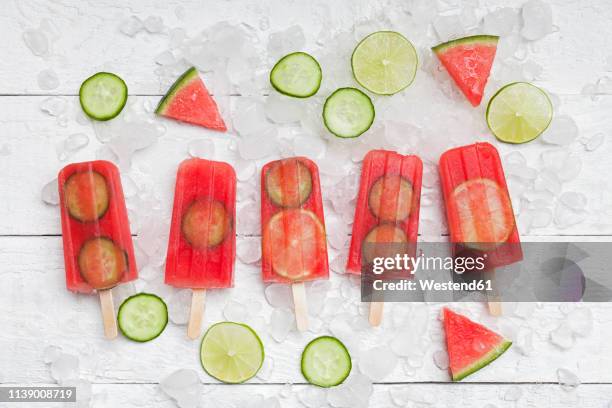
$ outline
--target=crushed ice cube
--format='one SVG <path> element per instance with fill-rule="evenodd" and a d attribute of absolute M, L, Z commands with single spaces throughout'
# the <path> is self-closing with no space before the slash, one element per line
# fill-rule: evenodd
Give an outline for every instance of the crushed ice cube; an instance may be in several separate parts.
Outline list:
<path fill-rule="evenodd" d="M 23 35 L 23 39 L 26 45 L 35 56 L 45 56 L 49 55 L 50 51 L 50 45 L 49 40 L 45 33 L 40 29 L 29 29 L 24 31 Z"/>
<path fill-rule="evenodd" d="M 402 407 L 416 407 L 423 408 L 427 406 L 435 405 L 435 397 L 432 393 L 420 392 L 411 387 L 394 386 L 389 389 L 389 394 L 392 401 L 395 405 Z"/>
<path fill-rule="evenodd" d="M 508 387 L 503 396 L 503 400 L 506 401 L 512 401 L 514 402 L 520 400 L 523 394 L 523 391 L 518 386 L 514 385 L 509 387 Z"/>
<path fill-rule="evenodd" d="M 327 397 L 326 390 L 320 387 L 305 387 L 297 393 L 297 398 L 302 404 L 308 408 L 319 408 L 323 407 L 327 405 L 326 401 Z"/>
<path fill-rule="evenodd" d="M 329 289 L 331 288 L 331 283 L 327 280 L 317 280 L 307 284 L 306 289 L 307 296 L 308 300 L 308 310 L 311 316 L 318 316 L 321 312 L 325 304 Z"/>
<path fill-rule="evenodd" d="M 576 374 L 569 370 L 564 368 L 559 368 L 557 371 L 557 376 L 559 384 L 563 390 L 568 391 L 572 391 L 576 389 L 580 384 L 580 380 Z"/>
<path fill-rule="evenodd" d="M 61 348 L 51 345 L 45 348 L 43 352 L 43 360 L 45 364 L 50 364 L 56 361 L 61 355 Z"/>
<path fill-rule="evenodd" d="M 521 327 L 517 332 L 516 337 L 514 341 L 514 345 L 521 354 L 527 356 L 531 354 L 534 350 L 533 341 L 533 331 L 526 327 Z"/>
<path fill-rule="evenodd" d="M 253 201 L 248 201 L 242 206 L 238 209 L 237 220 L 237 230 L 240 234 L 249 236 L 258 234 L 261 230 L 260 223 L 260 217 L 253 217 L 254 211 L 259 211 L 257 203 Z"/>
<path fill-rule="evenodd" d="M 85 134 L 81 133 L 77 133 L 68 136 L 64 141 L 60 142 L 56 145 L 56 152 L 59 160 L 62 161 L 66 160 L 72 156 L 73 154 L 87 146 L 89 143 L 89 137 Z"/>
<path fill-rule="evenodd" d="M 183 289 L 178 291 L 171 296 L 168 302 L 168 312 L 170 321 L 178 325 L 186 325 L 189 320 L 191 306 L 192 296 L 192 291 L 189 289 Z"/>
<path fill-rule="evenodd" d="M 566 323 L 561 323 L 556 329 L 550 332 L 550 341 L 554 344 L 562 349 L 567 349 L 571 348 L 574 344 L 574 339 L 572 331 Z"/>
<path fill-rule="evenodd" d="M 159 33 L 163 31 L 164 30 L 164 26 L 163 19 L 159 16 L 149 16 L 144 20 L 143 24 L 146 31 L 150 33 Z"/>
<path fill-rule="evenodd" d="M 229 321 L 239 321 L 237 322 L 243 321 L 249 312 L 247 308 L 244 304 L 230 298 L 227 302 L 223 310 L 223 316 Z"/>
<path fill-rule="evenodd" d="M 64 98 L 56 96 L 52 96 L 43 100 L 40 105 L 40 109 L 45 112 L 52 116 L 57 117 L 66 111 L 67 106 L 67 102 Z"/>
<path fill-rule="evenodd" d="M 236 250 L 237 256 L 239 260 L 246 264 L 251 264 L 257 262 L 261 257 L 261 243 L 254 239 L 243 239 L 238 242 Z"/>
<path fill-rule="evenodd" d="M 295 324 L 295 319 L 292 310 L 285 308 L 275 308 L 272 313 L 270 319 L 269 326 L 269 330 L 270 334 L 274 340 L 280 343 L 284 341 L 288 335 L 290 331 L 294 328 Z"/>
<path fill-rule="evenodd" d="M 373 386 L 371 380 L 367 377 L 358 373 L 353 373 L 346 381 L 338 386 L 328 389 L 327 400 L 330 405 L 336 408 L 366 408 L 369 404 L 369 400 L 373 390 Z"/>
<path fill-rule="evenodd" d="M 388 346 L 379 346 L 360 352 L 359 368 L 362 373 L 367 376 L 373 381 L 383 381 L 387 376 L 393 372 L 397 364 L 398 360 L 397 356 L 390 350 Z"/>
<path fill-rule="evenodd" d="M 593 328 L 593 316 L 590 308 L 583 307 L 581 308 L 577 308 L 571 311 L 567 316 L 566 322 L 568 327 L 574 335 L 582 337 L 588 336 L 591 332 Z"/>
<path fill-rule="evenodd" d="M 188 145 L 188 152 L 191 157 L 208 158 L 213 158 L 215 150 L 215 146 L 213 141 L 208 139 L 195 139 L 190 141 Z"/>
<path fill-rule="evenodd" d="M 447 370 L 449 366 L 449 361 L 448 354 L 446 351 L 442 350 L 438 350 L 433 353 L 433 357 L 434 363 L 440 370 Z"/>
<path fill-rule="evenodd" d="M 603 132 L 599 132 L 588 138 L 581 139 L 581 143 L 583 144 L 586 151 L 594 151 L 598 149 L 598 148 L 602 146 L 605 140 L 605 136 Z"/>
<path fill-rule="evenodd" d="M 144 26 L 142 20 L 136 16 L 130 16 L 122 21 L 120 24 L 119 29 L 122 33 L 130 37 L 134 37 L 136 34 L 144 29 Z"/>
<path fill-rule="evenodd" d="M 59 204 L 59 198 L 58 183 L 57 179 L 55 179 L 44 185 L 41 193 L 41 197 L 42 201 L 46 204 L 55 206 Z"/>
<path fill-rule="evenodd" d="M 511 33 L 518 24 L 519 22 L 519 16 L 517 10 L 509 7 L 502 7 L 491 12 L 484 17 L 484 32 L 495 35 L 501 36 L 505 36 Z"/>
<path fill-rule="evenodd" d="M 69 381 L 77 379 L 79 375 L 79 360 L 77 356 L 65 353 L 60 353 L 60 355 L 51 363 L 50 368 L 51 377 L 60 385 L 64 384 Z"/>
<path fill-rule="evenodd" d="M 561 191 L 562 187 L 561 183 L 556 173 L 548 169 L 544 169 L 539 172 L 536 178 L 534 183 L 534 187 L 536 191 L 548 191 L 554 195 L 558 195 Z"/>
<path fill-rule="evenodd" d="M 268 44 L 267 48 L 270 56 L 275 59 L 279 58 L 291 52 L 301 51 L 305 45 L 305 37 L 301 26 L 297 25 L 294 25 L 284 30 L 271 33 L 268 38 Z"/>
<path fill-rule="evenodd" d="M 523 5 L 522 10 L 523 26 L 521 33 L 524 38 L 528 40 L 538 40 L 553 32 L 553 28 L 552 9 L 550 5 L 541 0 L 529 0 Z"/>
<path fill-rule="evenodd" d="M 176 59 L 173 53 L 169 50 L 166 50 L 156 56 L 155 59 L 155 63 L 156 63 L 163 66 L 172 65 L 176 63 Z"/>
<path fill-rule="evenodd" d="M 434 20 L 433 25 L 438 37 L 442 41 L 447 41 L 461 37 L 465 32 L 465 31 L 462 25 L 460 17 L 457 15 L 440 15 Z"/>
<path fill-rule="evenodd" d="M 117 157 L 119 162 L 119 166 L 126 169 L 130 167 L 132 162 L 132 157 L 136 151 L 145 149 L 156 143 L 158 138 L 166 132 L 165 126 L 147 119 L 143 119 L 138 117 L 127 120 L 124 117 L 115 121 L 105 130 L 111 134 L 107 145 Z M 99 130 L 101 125 L 96 124 L 96 135 L 100 138 Z"/>
<path fill-rule="evenodd" d="M 37 78 L 38 86 L 43 90 L 51 90 L 56 89 L 59 85 L 59 79 L 57 75 L 54 70 L 50 69 L 45 69 L 38 74 Z"/>
<path fill-rule="evenodd" d="M 567 206 L 564 202 L 569 200 L 565 198 L 564 199 L 560 199 L 555 208 L 554 215 L 554 221 L 557 226 L 561 228 L 567 228 L 581 223 L 585 220 L 587 216 L 587 212 L 583 209 L 575 209 Z M 570 201 L 572 204 L 577 206 L 581 204 L 576 201 L 572 198 Z M 567 197 L 565 192 L 561 197 L 566 197 Z"/>
<path fill-rule="evenodd" d="M 333 260 L 330 264 L 330 269 L 334 272 L 338 274 L 342 274 L 346 273 L 346 265 L 348 256 L 346 252 L 348 251 L 340 251 L 339 253 Z"/>
<path fill-rule="evenodd" d="M 234 128 L 239 134 L 243 135 L 259 133 L 269 127 L 269 126 L 266 116 L 264 104 L 260 101 L 252 98 L 238 98 L 233 111 L 232 119 Z"/>
<path fill-rule="evenodd" d="M 608 94 L 612 93 L 612 77 L 607 76 L 603 76 L 598 79 L 595 85 L 596 87 L 596 93 L 599 94 Z"/>
<path fill-rule="evenodd" d="M 272 121 L 278 124 L 288 124 L 298 122 L 304 113 L 304 102 L 299 98 L 294 98 L 279 94 L 280 93 L 272 93 L 267 99 L 265 103 L 265 111 L 268 118 Z"/>
<path fill-rule="evenodd" d="M 293 154 L 297 156 L 304 156 L 316 159 L 324 156 L 327 146 L 326 142 L 318 136 L 313 134 L 297 134 L 293 139 Z"/>
<path fill-rule="evenodd" d="M 568 192 L 563 193 L 559 198 L 560 202 L 569 208 L 573 210 L 584 210 L 587 204 L 587 198 L 584 194 L 576 192 Z"/>
<path fill-rule="evenodd" d="M 528 81 L 533 81 L 539 78 L 543 71 L 543 67 L 532 60 L 528 60 L 522 65 L 522 69 L 524 78 Z"/>
<path fill-rule="evenodd" d="M 264 158 L 273 155 L 277 150 L 277 129 L 273 127 L 269 127 L 267 130 L 259 134 L 254 134 L 240 138 L 238 145 L 239 155 L 246 160 L 255 160 Z"/>
<path fill-rule="evenodd" d="M 566 145 L 571 143 L 577 138 L 579 131 L 577 126 L 573 118 L 567 115 L 562 115 L 554 117 L 548 129 L 544 133 L 542 137 L 546 143 L 560 145 Z"/>
<path fill-rule="evenodd" d="M 201 383 L 197 372 L 191 369 L 181 369 L 172 373 L 160 381 L 160 387 L 164 393 L 176 401 L 178 406 L 181 408 L 195 408 L 199 406 L 200 400 Z"/>
<path fill-rule="evenodd" d="M 328 216 L 326 222 L 326 229 L 328 241 L 331 247 L 339 250 L 343 249 L 346 245 L 349 239 L 349 231 L 347 225 L 338 218 Z"/>

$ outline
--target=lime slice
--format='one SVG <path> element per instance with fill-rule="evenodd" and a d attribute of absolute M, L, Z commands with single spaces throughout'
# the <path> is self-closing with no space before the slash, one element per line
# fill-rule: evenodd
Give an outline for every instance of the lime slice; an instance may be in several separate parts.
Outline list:
<path fill-rule="evenodd" d="M 538 137 L 549 125 L 552 119 L 553 111 L 552 103 L 546 93 L 541 89 L 531 84 L 523 82 L 515 82 L 502 87 L 489 101 L 486 113 L 487 124 L 493 133 L 500 141 L 518 144 L 528 142 Z"/>
<path fill-rule="evenodd" d="M 244 324 L 229 322 L 220 322 L 210 327 L 202 339 L 200 354 L 201 362 L 204 369 L 211 376 L 225 383 L 242 383 L 255 376 L 261 367 L 265 356 L 262 342 L 254 330 Z"/>
<path fill-rule="evenodd" d="M 361 86 L 374 93 L 384 95 L 392 95 L 409 86 L 415 78 L 418 64 L 418 56 L 412 43 L 399 33 L 390 31 L 378 31 L 364 38 L 356 47 L 352 55 L 352 69 L 356 80 Z"/>
<path fill-rule="evenodd" d="M 347 349 L 341 341 L 334 337 L 328 336 L 322 336 L 311 341 L 305 348 L 302 354 L 301 365 L 301 369 L 304 376 L 309 383 L 322 387 L 330 387 L 338 385 L 344 381 L 348 376 L 352 368 L 351 358 Z"/>

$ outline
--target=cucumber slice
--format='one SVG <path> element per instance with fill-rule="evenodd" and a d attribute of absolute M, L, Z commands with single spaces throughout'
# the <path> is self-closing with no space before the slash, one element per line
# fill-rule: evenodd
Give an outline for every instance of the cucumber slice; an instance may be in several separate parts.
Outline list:
<path fill-rule="evenodd" d="M 280 160 L 267 171 L 265 179 L 265 186 L 268 196 L 273 203 L 282 207 L 298 207 L 308 199 L 312 190 L 312 176 L 309 168 L 298 159 Z"/>
<path fill-rule="evenodd" d="M 128 95 L 127 85 L 120 77 L 112 73 L 104 72 L 100 72 L 90 77 L 83 82 L 79 91 L 79 99 L 82 109 L 90 118 L 100 121 L 107 121 L 117 116 L 123 109 L 126 103 Z"/>
<path fill-rule="evenodd" d="M 204 198 L 196 200 L 190 204 L 183 217 L 181 226 L 184 237 L 190 245 L 197 249 L 204 249 L 216 246 L 223 242 L 231 228 L 231 219 L 223 203 L 213 199 Z"/>
<path fill-rule="evenodd" d="M 355 88 L 340 88 L 330 95 L 327 99 L 324 105 L 323 114 L 324 124 L 330 132 L 339 137 L 346 138 L 352 138 L 360 136 L 370 128 L 375 118 L 375 109 L 370 97 L 361 91 Z"/>
<path fill-rule="evenodd" d="M 256 375 L 263 363 L 265 356 L 263 344 L 254 330 L 245 324 L 230 322 L 220 322 L 210 327 L 202 339 L 200 350 L 200 358 L 203 369 L 211 376 L 225 383 L 242 383 Z"/>
<path fill-rule="evenodd" d="M 153 294 L 145 293 L 140 293 L 127 298 L 121 305 L 118 311 L 118 321 L 119 327 L 124 336 L 131 340 L 138 342 L 146 342 L 152 340 L 160 335 L 165 328 L 168 322 L 168 312 L 166 303 L 159 297 Z"/>
<path fill-rule="evenodd" d="M 321 336 L 309 342 L 302 353 L 301 364 L 301 370 L 304 377 L 310 383 L 322 387 L 332 387 L 340 384 L 347 378 L 351 371 L 352 367 L 351 357 L 346 347 L 339 339 L 329 336 Z"/>
<path fill-rule="evenodd" d="M 108 209 L 110 200 L 110 195 L 105 177 L 95 171 L 85 171 L 72 174 L 66 181 L 64 187 L 65 204 L 70 216 L 81 222 L 92 222 L 102 217 Z"/>
<path fill-rule="evenodd" d="M 89 283 L 94 289 L 106 289 L 114 287 L 121 279 L 128 268 L 128 258 L 126 252 L 114 243 L 110 238 L 102 237 L 96 237 L 85 241 L 80 250 L 78 256 L 78 264 L 81 275 L 85 281 Z"/>
<path fill-rule="evenodd" d="M 409 215 L 411 211 L 413 191 L 411 183 L 407 180 L 399 175 L 385 175 L 377 180 L 371 187 L 368 199 L 369 207 L 374 215 L 384 221 L 400 221 L 406 219 Z"/>
<path fill-rule="evenodd" d="M 300 98 L 306 98 L 316 94 L 320 87 L 322 76 L 321 68 L 318 62 L 309 54 L 302 52 L 295 52 L 282 57 L 274 66 L 270 73 L 270 81 L 273 87 L 279 92 L 288 96 Z"/>
<path fill-rule="evenodd" d="M 368 263 L 372 262 L 376 257 L 393 257 L 397 254 L 405 253 L 406 245 L 408 240 L 404 231 L 394 224 L 390 223 L 385 223 L 377 226 L 370 230 L 364 239 L 364 243 L 362 248 L 364 260 Z"/>

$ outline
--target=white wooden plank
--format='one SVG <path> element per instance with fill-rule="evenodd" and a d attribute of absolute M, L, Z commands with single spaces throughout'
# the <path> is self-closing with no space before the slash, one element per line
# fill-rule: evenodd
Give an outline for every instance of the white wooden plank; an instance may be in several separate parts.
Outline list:
<path fill-rule="evenodd" d="M 0 299 L 0 308 L 3 312 L 3 331 L 0 337 L 0 365 L 4 379 L 19 382 L 50 382 L 48 370 L 41 358 L 46 345 L 55 345 L 80 357 L 82 374 L 88 379 L 99 382 L 154 382 L 160 379 L 160 366 L 166 371 L 182 368 L 201 369 L 198 359 L 199 342 L 187 340 L 185 326 L 170 325 L 156 341 L 144 344 L 133 343 L 121 338 L 111 342 L 104 340 L 97 297 L 72 294 L 65 290 L 61 241 L 60 237 L 0 237 L 0 284 L 5 290 Z M 279 383 L 303 381 L 299 367 L 299 357 L 305 344 L 317 335 L 327 332 L 327 325 L 337 326 L 336 315 L 343 321 L 363 319 L 364 326 L 348 336 L 339 335 L 347 344 L 354 358 L 357 371 L 360 351 L 379 345 L 387 345 L 398 333 L 397 322 L 402 314 L 412 310 L 410 303 L 386 304 L 382 328 L 370 329 L 365 323 L 367 307 L 359 305 L 358 281 L 345 275 L 331 274 L 331 287 L 323 301 L 328 306 L 319 317 L 323 325 L 320 331 L 301 334 L 295 330 L 280 344 L 269 336 L 268 329 L 272 309 L 265 301 L 259 266 L 243 264 L 237 261 L 234 289 L 209 291 L 204 327 L 224 319 L 223 311 L 229 301 L 236 301 L 252 310 L 261 304 L 262 310 L 244 319 L 254 326 L 264 342 L 267 357 L 273 361 L 274 368 L 269 378 L 254 381 Z M 612 304 L 588 304 L 594 319 L 594 331 L 583 338 L 577 338 L 570 350 L 561 350 L 549 342 L 549 334 L 561 323 L 562 315 L 559 304 L 544 304 L 535 308 L 528 319 L 524 320 L 509 312 L 513 305 L 506 306 L 506 314 L 500 319 L 489 318 L 484 304 L 454 304 L 475 318 L 507 335 L 523 326 L 533 332 L 534 352 L 524 357 L 515 346 L 489 367 L 468 378 L 466 382 L 556 382 L 556 368 L 564 367 L 576 372 L 583 382 L 610 382 L 609 368 L 612 364 L 612 352 L 608 341 L 612 334 Z M 402 361 L 384 381 L 395 382 L 449 381 L 448 374 L 435 366 L 432 356 L 435 351 L 445 349 L 438 315 L 441 304 L 422 305 L 428 316 L 429 327 L 422 334 L 427 347 L 423 350 L 422 367 L 406 370 Z M 151 291 L 168 300 L 176 291 L 162 283 L 162 272 L 155 268 L 151 282 L 136 281 L 137 290 Z M 127 287 L 123 286 L 115 297 L 126 297 Z M 203 374 L 204 382 L 216 382 Z"/>
<path fill-rule="evenodd" d="M 572 391 L 563 391 L 559 385 L 547 384 L 491 385 L 477 384 L 375 384 L 369 400 L 365 406 L 372 408 L 386 408 L 398 405 L 393 402 L 412 401 L 432 401 L 431 405 L 424 404 L 419 406 L 446 407 L 466 406 L 477 407 L 492 404 L 500 408 L 512 408 L 518 406 L 557 408 L 577 407 L 584 408 L 604 408 L 611 401 L 612 385 L 600 385 L 584 384 Z M 201 406 L 213 406 L 217 408 L 229 408 L 247 406 L 263 398 L 276 398 L 283 408 L 305 407 L 299 398 L 305 398 L 305 393 L 312 390 L 324 394 L 328 391 L 304 385 L 295 385 L 289 388 L 279 385 L 260 385 L 245 384 L 241 385 L 202 385 Z M 176 408 L 176 403 L 161 391 L 157 384 L 94 384 L 92 388 L 93 396 L 92 408 L 143 406 L 161 408 Z M 508 393 L 521 393 L 519 401 L 508 401 L 503 398 Z M 41 404 L 29 403 L 19 403 L 20 408 L 37 408 Z M 407 395 L 408 400 L 402 400 L 402 395 Z M 321 405 L 328 408 L 332 405 Z"/>
<path fill-rule="evenodd" d="M 56 144 L 72 134 L 81 132 L 90 136 L 90 144 L 72 157 L 71 161 L 93 160 L 97 157 L 96 152 L 102 145 L 98 141 L 90 124 L 81 125 L 75 118 L 80 116 L 78 103 L 74 97 L 66 98 L 70 104 L 65 127 L 58 126 L 57 119 L 40 111 L 39 106 L 47 97 L 0 97 L 0 135 L 12 154 L 0 157 L 0 229 L 0 235 L 27 235 L 60 234 L 58 211 L 56 207 L 45 205 L 40 198 L 42 187 L 53 178 L 66 162 L 59 162 L 55 150 Z M 172 203 L 173 187 L 176 169 L 180 161 L 188 157 L 187 148 L 189 141 L 207 137 L 216 143 L 214 159 L 236 163 L 237 153 L 228 149 L 238 138 L 231 134 L 220 134 L 197 127 L 180 125 L 170 121 L 159 120 L 168 129 L 156 144 L 135 154 L 133 168 L 123 172 L 124 182 L 126 174 L 142 185 L 146 182 L 150 183 L 160 200 L 164 214 L 169 214 Z M 612 173 L 612 162 L 608 140 L 602 147 L 593 152 L 586 152 L 579 143 L 574 143 L 570 149 L 583 163 L 582 170 L 574 180 L 564 184 L 564 190 L 584 193 L 589 199 L 589 215 L 585 221 L 566 229 L 558 229 L 552 223 L 549 227 L 520 232 L 526 235 L 582 235 L 586 234 L 605 235 L 612 234 L 612 182 L 603 176 Z M 573 114 L 583 136 L 590 136 L 605 129 L 612 129 L 612 120 L 608 113 L 612 108 L 612 97 L 605 97 L 596 102 L 581 96 L 563 96 L 562 110 Z M 539 140 L 525 145 L 513 146 L 498 144 L 502 155 L 518 150 L 525 155 L 529 166 L 539 168 L 540 153 L 552 148 Z M 258 198 L 257 173 L 248 183 L 239 183 L 239 207 L 249 198 Z M 421 219 L 444 220 L 444 215 L 439 206 L 423 206 Z M 157 101 L 158 97 L 132 97 L 133 106 L 150 105 Z M 324 200 L 331 193 L 330 176 L 322 174 Z M 134 208 L 137 204 L 134 197 L 127 197 L 128 206 Z M 148 173 L 147 178 L 140 177 L 139 168 Z M 423 191 L 439 195 L 438 188 Z M 493 141 L 491 136 L 482 136 L 481 140 Z M 272 143 L 263 136 L 262 143 Z M 328 205 L 326 214 L 333 214 Z M 352 142 L 348 141 L 345 148 L 350 148 Z"/>
<path fill-rule="evenodd" d="M 0 63 L 0 94 L 42 93 L 36 80 L 38 73 L 47 68 L 55 69 L 60 79 L 60 86 L 51 92 L 62 94 L 75 94 L 84 78 L 101 69 L 112 70 L 127 79 L 132 92 L 138 94 L 159 94 L 160 82 L 154 73 L 156 66 L 153 59 L 168 46 L 168 36 L 164 34 L 149 35 L 142 32 L 132 39 L 120 33 L 118 27 L 122 20 L 134 14 L 144 19 L 150 15 L 163 16 L 165 24 L 170 28 L 183 27 L 191 36 L 219 21 L 243 22 L 253 27 L 260 40 L 265 44 L 269 32 L 297 23 L 303 26 L 308 40 L 307 49 L 313 50 L 324 23 L 336 30 L 351 30 L 356 22 L 379 15 L 404 15 L 406 6 L 401 0 L 383 3 L 343 0 L 334 2 L 333 9 L 324 2 L 293 2 L 271 1 L 262 3 L 255 0 L 203 3 L 196 1 L 179 1 L 151 2 L 144 0 L 132 1 L 127 5 L 111 1 L 85 2 L 75 0 L 53 3 L 41 0 L 23 2 L 8 2 L 0 19 L 3 41 L 0 47 L 3 57 Z M 579 93 L 583 86 L 606 74 L 604 67 L 610 49 L 609 22 L 612 17 L 612 9 L 606 0 L 583 2 L 564 0 L 554 2 L 554 22 L 559 30 L 533 45 L 533 59 L 545 68 L 540 83 L 551 91 L 559 93 Z M 53 44 L 51 56 L 44 58 L 34 56 L 25 45 L 21 35 L 25 29 L 36 28 L 44 18 L 53 20 L 59 28 L 59 37 Z M 421 35 L 406 19 L 399 18 L 393 28 L 409 35 L 419 47 L 428 48 L 435 44 L 417 41 Z M 482 14 L 501 5 L 519 7 L 524 1 L 487 0 L 482 2 Z M 260 26 L 265 27 L 269 21 L 269 29 L 261 31 Z M 384 23 L 379 23 L 380 28 L 390 28 Z M 177 15 L 184 15 L 182 20 Z"/>

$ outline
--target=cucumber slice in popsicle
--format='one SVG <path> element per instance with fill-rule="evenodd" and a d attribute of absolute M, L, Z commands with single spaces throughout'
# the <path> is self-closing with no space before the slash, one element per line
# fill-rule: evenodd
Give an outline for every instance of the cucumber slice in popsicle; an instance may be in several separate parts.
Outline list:
<path fill-rule="evenodd" d="M 139 342 L 146 342 L 152 340 L 160 335 L 165 328 L 168 322 L 168 311 L 165 302 L 159 297 L 153 294 L 144 293 L 140 293 L 127 298 L 121 305 L 118 312 L 118 322 L 120 330 L 125 336 L 131 340 Z"/>
<path fill-rule="evenodd" d="M 83 82 L 79 91 L 79 99 L 82 109 L 90 118 L 100 121 L 107 121 L 117 116 L 123 109 L 126 103 L 128 95 L 127 85 L 120 77 L 112 73 L 104 72 L 99 72 L 90 77 Z"/>
<path fill-rule="evenodd" d="M 341 341 L 334 337 L 328 336 L 321 336 L 311 341 L 305 348 L 302 354 L 301 365 L 301 371 L 307 381 L 312 384 L 322 387 L 332 387 L 340 384 L 347 378 L 351 371 L 352 367 L 351 357 L 347 349 Z"/>
<path fill-rule="evenodd" d="M 231 220 L 223 203 L 213 199 L 204 198 L 193 201 L 188 208 L 183 216 L 182 222 L 181 226 L 184 238 L 196 249 L 203 249 L 216 246 L 223 242 L 231 228 Z"/>
<path fill-rule="evenodd" d="M 412 198 L 413 192 L 411 183 L 407 180 L 399 175 L 386 175 L 375 181 L 370 190 L 368 201 L 372 213 L 383 221 L 400 221 L 406 219 L 411 212 Z"/>
<path fill-rule="evenodd" d="M 111 288 L 119 282 L 128 268 L 128 259 L 125 251 L 115 244 L 110 238 L 104 237 L 96 237 L 85 241 L 80 250 L 78 256 L 78 264 L 81 275 L 90 285 L 96 289 L 106 289 Z"/>
<path fill-rule="evenodd" d="M 351 138 L 358 137 L 369 129 L 374 121 L 375 113 L 374 106 L 369 96 L 355 88 L 340 88 L 330 95 L 327 99 L 324 105 L 323 114 L 324 124 L 330 132 L 339 137 L 346 138 Z"/>
<path fill-rule="evenodd" d="M 85 171 L 72 174 L 66 181 L 64 187 L 66 206 L 70 216 L 82 222 L 89 222 L 94 221 L 102 217 L 108 209 L 110 200 L 110 195 L 105 177 L 95 171 Z"/>
<path fill-rule="evenodd" d="M 309 54 L 302 52 L 296 52 L 287 55 L 280 59 L 274 66 L 270 74 L 270 81 L 273 87 L 279 92 L 286 95 L 299 98 L 306 98 L 315 94 L 319 90 L 322 78 L 322 72 L 319 63 Z"/>
<path fill-rule="evenodd" d="M 265 186 L 267 194 L 273 203 L 282 207 L 298 207 L 308 199 L 312 190 L 312 176 L 309 168 L 298 159 L 291 159 L 277 162 L 274 166 L 269 169 L 265 178 Z"/>

